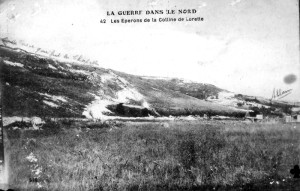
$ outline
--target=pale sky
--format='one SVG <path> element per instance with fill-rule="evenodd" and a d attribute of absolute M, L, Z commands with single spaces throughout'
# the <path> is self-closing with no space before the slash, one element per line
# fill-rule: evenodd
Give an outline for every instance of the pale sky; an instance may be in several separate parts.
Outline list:
<path fill-rule="evenodd" d="M 125 0 L 121 1 L 111 0 L 2 0 L 0 6 L 0 36 L 24 41 L 46 49 L 54 49 L 66 53 L 75 54 L 79 53 L 89 58 L 98 60 L 99 66 L 137 75 L 177 77 L 205 83 L 210 83 L 222 88 L 238 93 L 271 98 L 274 87 L 282 90 L 293 89 L 292 93 L 284 99 L 300 101 L 299 22 L 298 0 L 188 0 Z M 148 10 L 185 9 L 196 9 L 197 13 L 187 17 L 204 17 L 204 22 L 174 22 L 123 24 L 110 24 L 110 19 L 120 19 L 121 16 L 109 17 L 105 14 L 108 11 L 135 10 Z M 294 83 L 286 84 L 283 79 L 290 74 L 296 75 L 297 79 Z M 172 17 L 165 15 L 143 16 L 128 16 L 125 18 Z M 107 19 L 107 24 L 101 24 L 99 19 Z"/>

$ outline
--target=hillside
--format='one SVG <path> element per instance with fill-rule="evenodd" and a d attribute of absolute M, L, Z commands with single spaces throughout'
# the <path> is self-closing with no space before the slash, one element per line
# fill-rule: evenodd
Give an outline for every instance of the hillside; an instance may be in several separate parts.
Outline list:
<path fill-rule="evenodd" d="M 235 95 L 227 91 L 209 84 L 198 83 L 175 78 L 165 78 L 137 76 L 95 66 L 63 62 L 48 58 L 31 54 L 21 50 L 15 50 L 5 47 L 0 47 L 1 67 L 1 81 L 3 85 L 3 104 L 4 116 L 21 116 L 64 117 L 103 118 L 108 115 L 139 116 L 146 116 L 151 115 L 158 116 L 162 115 L 166 116 L 173 115 L 200 115 L 204 114 L 215 115 L 243 116 L 249 107 L 238 107 L 236 101 L 232 101 Z M 120 107 L 129 108 L 127 112 L 120 112 Z M 222 96 L 228 94 L 232 95 L 230 98 Z M 148 111 L 144 112 L 137 112 L 144 109 Z"/>

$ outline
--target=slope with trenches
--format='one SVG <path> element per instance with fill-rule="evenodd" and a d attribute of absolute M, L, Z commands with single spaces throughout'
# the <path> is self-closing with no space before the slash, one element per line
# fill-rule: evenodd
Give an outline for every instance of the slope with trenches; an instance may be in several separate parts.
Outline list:
<path fill-rule="evenodd" d="M 222 91 L 221 89 L 216 87 L 212 85 L 185 81 L 181 79 L 173 78 L 165 78 L 141 77 L 127 74 L 119 72 L 115 72 L 120 76 L 124 78 L 129 82 L 134 85 L 141 93 L 147 97 L 147 101 L 161 114 L 168 115 L 192 115 L 208 113 L 212 114 L 227 115 L 236 115 L 245 111 L 243 110 L 239 110 L 233 107 L 229 107 L 216 104 L 201 99 L 202 96 L 206 96 L 214 95 Z"/>
<path fill-rule="evenodd" d="M 220 92 L 225 91 L 213 85 L 195 82 L 183 79 L 173 78 L 166 78 L 152 77 L 148 77 L 144 76 L 143 78 L 155 86 L 161 87 L 165 87 L 168 89 L 188 95 L 202 100 L 207 98 L 210 96 L 215 96 Z"/>
<path fill-rule="evenodd" d="M 98 67 L 73 63 L 62 62 L 53 59 L 35 55 L 19 50 L 12 50 L 6 47 L 0 47 L 1 67 L 1 80 L 3 87 L 3 104 L 4 116 L 30 116 L 53 117 L 76 117 L 99 118 L 109 115 L 119 115 L 111 110 L 109 106 L 121 103 L 133 106 L 152 109 L 163 115 L 184 115 L 209 113 L 223 115 L 237 115 L 244 114 L 245 110 L 232 107 L 225 106 L 207 101 L 203 99 L 226 91 L 211 85 L 192 82 L 187 82 L 181 79 L 157 79 L 137 76 Z"/>

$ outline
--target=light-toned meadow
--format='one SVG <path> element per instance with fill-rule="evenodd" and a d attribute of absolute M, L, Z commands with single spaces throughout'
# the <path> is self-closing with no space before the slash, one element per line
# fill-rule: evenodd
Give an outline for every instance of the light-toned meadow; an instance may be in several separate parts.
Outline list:
<path fill-rule="evenodd" d="M 18 190 L 187 190 L 196 189 L 225 190 L 248 189 L 252 190 L 265 189 L 275 190 L 288 188 L 292 190 L 296 186 L 289 169 L 300 162 L 300 125 L 295 123 L 287 124 L 280 123 L 276 124 L 233 122 L 235 121 L 188 121 L 159 123 L 153 122 L 122 122 L 112 126 L 94 123 L 62 121 L 60 122 L 49 122 L 40 130 L 7 130 L 8 145 L 6 144 L 10 159 L 9 181 L 11 188 Z"/>

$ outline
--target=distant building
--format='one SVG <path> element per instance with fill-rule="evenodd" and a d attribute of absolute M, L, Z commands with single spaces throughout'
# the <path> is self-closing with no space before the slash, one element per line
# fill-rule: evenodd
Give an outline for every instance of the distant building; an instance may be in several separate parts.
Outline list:
<path fill-rule="evenodd" d="M 263 115 L 261 114 L 257 115 L 256 114 L 256 119 L 261 120 L 263 119 Z"/>
<path fill-rule="evenodd" d="M 263 114 L 257 114 L 254 112 L 246 112 L 245 117 L 245 119 L 251 120 L 252 122 L 259 121 L 263 120 Z"/>
<path fill-rule="evenodd" d="M 300 115 L 298 114 L 296 115 L 292 115 L 292 120 L 295 122 L 300 122 Z"/>
<path fill-rule="evenodd" d="M 285 119 L 286 123 L 292 122 L 292 117 L 290 116 L 285 116 Z"/>
<path fill-rule="evenodd" d="M 298 114 L 294 115 L 289 116 L 291 115 L 288 116 L 285 116 L 285 119 L 286 123 L 295 122 L 300 122 L 300 115 Z"/>

